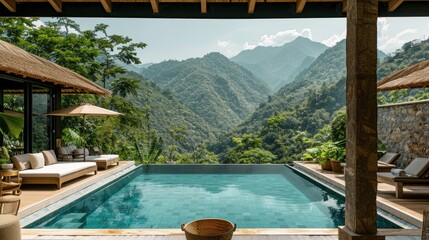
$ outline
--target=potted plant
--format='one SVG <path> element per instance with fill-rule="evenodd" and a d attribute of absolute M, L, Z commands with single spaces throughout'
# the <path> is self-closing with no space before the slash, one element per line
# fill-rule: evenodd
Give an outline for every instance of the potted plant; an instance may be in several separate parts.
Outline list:
<path fill-rule="evenodd" d="M 336 142 L 331 145 L 331 163 L 333 171 L 337 173 L 343 173 L 343 166 L 340 165 L 345 162 L 346 157 L 345 140 L 341 140 Z"/>
<path fill-rule="evenodd" d="M 330 148 L 330 144 L 331 143 L 327 142 L 318 147 L 319 151 L 318 152 L 318 156 L 317 160 L 318 162 L 321 166 L 322 170 L 332 171 L 332 168 L 330 160 L 331 151 Z"/>
<path fill-rule="evenodd" d="M 7 148 L 3 146 L 2 148 L 1 146 L 0 156 L 0 160 L 1 168 L 4 170 L 9 170 L 13 168 L 13 164 L 10 162 L 9 157 L 10 159 L 9 153 Z"/>

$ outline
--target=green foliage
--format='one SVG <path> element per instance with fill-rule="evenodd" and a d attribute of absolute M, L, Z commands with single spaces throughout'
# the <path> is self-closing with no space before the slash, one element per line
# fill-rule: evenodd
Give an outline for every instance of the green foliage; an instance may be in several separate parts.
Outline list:
<path fill-rule="evenodd" d="M 5 164 L 10 163 L 10 156 L 9 151 L 5 146 L 1 146 L 0 149 L 0 164 Z"/>
<path fill-rule="evenodd" d="M 259 136 L 251 134 L 245 134 L 240 137 L 233 137 L 232 140 L 235 146 L 228 151 L 227 156 L 226 162 L 231 163 L 257 164 L 270 163 L 277 157 L 269 151 L 261 148 L 262 144 L 262 140 Z"/>
<path fill-rule="evenodd" d="M 331 123 L 331 137 L 334 142 L 346 140 L 346 113 L 345 109 L 344 109 L 337 112 L 336 111 L 336 115 L 333 119 Z"/>
<path fill-rule="evenodd" d="M 24 121 L 23 117 L 17 116 L 15 116 L 8 114 L 0 112 L 0 133 L 6 135 L 10 134 L 12 136 L 17 139 L 18 139 L 24 128 Z"/>
<path fill-rule="evenodd" d="M 63 145 L 74 145 L 78 147 L 83 147 L 83 146 L 85 142 L 84 138 L 72 129 L 70 128 L 64 128 L 62 132 L 62 137 Z"/>

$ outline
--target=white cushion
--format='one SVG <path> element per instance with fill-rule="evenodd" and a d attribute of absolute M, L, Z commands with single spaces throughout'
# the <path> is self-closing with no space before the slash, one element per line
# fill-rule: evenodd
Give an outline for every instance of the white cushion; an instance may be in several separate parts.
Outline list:
<path fill-rule="evenodd" d="M 45 161 L 44 157 L 42 153 L 34 153 L 29 155 L 29 158 L 31 166 L 32 169 L 36 169 L 43 168 L 45 165 Z"/>
<path fill-rule="evenodd" d="M 119 159 L 119 155 L 115 155 L 111 154 L 112 155 L 102 155 L 88 156 L 86 157 L 86 161 L 95 162 L 108 162 L 114 160 Z"/>
<path fill-rule="evenodd" d="M 50 165 L 43 167 L 45 168 L 37 169 L 31 169 L 23 171 L 20 171 L 20 177 L 60 177 L 80 171 L 89 168 L 96 166 L 96 163 L 92 162 L 70 162 L 72 163 L 67 162 L 63 163 L 64 162 L 58 162 L 55 164 Z"/>

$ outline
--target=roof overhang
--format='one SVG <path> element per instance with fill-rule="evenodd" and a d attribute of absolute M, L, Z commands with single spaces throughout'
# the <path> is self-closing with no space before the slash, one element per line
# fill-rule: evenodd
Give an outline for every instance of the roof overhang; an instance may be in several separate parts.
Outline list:
<path fill-rule="evenodd" d="M 277 18 L 329 18 L 346 16 L 347 0 L 0 0 L 0 16 L 41 17 L 90 17 L 155 18 L 185 18 L 214 19 Z M 424 16 L 429 16 L 428 0 L 413 1 L 397 0 L 379 1 L 379 17 L 401 17 Z"/>
<path fill-rule="evenodd" d="M 59 86 L 64 93 L 89 93 L 104 96 L 110 95 L 110 91 L 103 88 L 92 81 L 64 67 L 58 65 L 50 61 L 30 53 L 12 44 L 0 40 L 0 83 L 2 79 L 14 81 L 19 81 L 37 83 L 41 85 Z M 8 90 L 6 85 L 5 92 L 22 91 L 21 89 L 12 88 Z"/>

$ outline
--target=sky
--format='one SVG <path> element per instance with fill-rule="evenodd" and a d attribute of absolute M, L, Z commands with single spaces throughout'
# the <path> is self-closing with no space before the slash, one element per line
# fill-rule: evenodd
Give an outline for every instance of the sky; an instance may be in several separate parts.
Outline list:
<path fill-rule="evenodd" d="M 92 29 L 97 23 L 104 23 L 109 25 L 108 33 L 128 36 L 136 42 L 143 42 L 147 44 L 147 48 L 137 51 L 142 63 L 157 63 L 168 59 L 181 60 L 197 57 L 202 57 L 209 52 L 219 52 L 228 57 L 232 57 L 244 50 L 253 48 L 257 46 L 280 46 L 295 39 L 296 37 L 301 36 L 308 38 L 314 41 L 321 42 L 328 46 L 332 46 L 346 37 L 346 18 L 320 19 L 266 19 L 226 20 L 184 19 L 132 19 L 72 18 L 80 25 L 82 30 Z M 421 40 L 429 38 L 429 18 L 378 18 L 378 48 L 386 53 L 390 53 L 401 47 L 405 43 L 417 39 Z"/>

